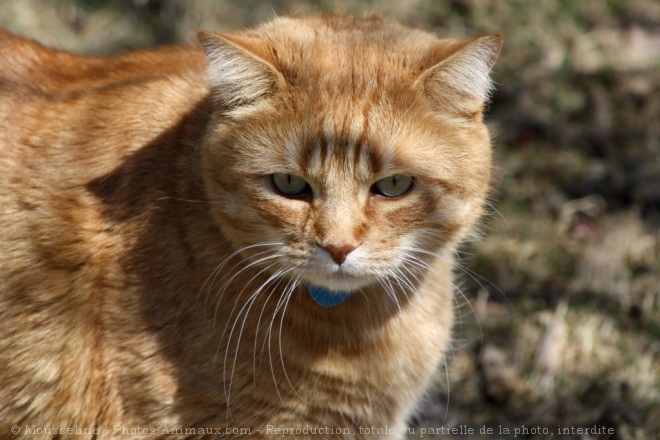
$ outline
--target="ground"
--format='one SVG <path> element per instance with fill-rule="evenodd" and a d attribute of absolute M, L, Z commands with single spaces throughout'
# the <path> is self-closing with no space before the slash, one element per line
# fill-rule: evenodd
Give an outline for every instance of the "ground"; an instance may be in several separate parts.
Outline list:
<path fill-rule="evenodd" d="M 470 37 L 501 30 L 507 39 L 493 76 L 498 85 L 486 117 L 495 134 L 495 177 L 489 212 L 484 221 L 482 238 L 462 249 L 461 290 L 456 297 L 460 318 L 446 366 L 438 372 L 437 387 L 412 421 L 410 438 L 579 439 L 660 439 L 660 3 L 655 0 L 509 0 L 387 0 L 247 1 L 121 0 L 61 0 L 57 2 L 0 0 L 0 25 L 54 46 L 92 54 L 118 53 L 133 48 L 192 41 L 196 28 L 229 31 L 270 19 L 277 14 L 340 9 L 349 12 L 376 11 L 447 37 Z"/>

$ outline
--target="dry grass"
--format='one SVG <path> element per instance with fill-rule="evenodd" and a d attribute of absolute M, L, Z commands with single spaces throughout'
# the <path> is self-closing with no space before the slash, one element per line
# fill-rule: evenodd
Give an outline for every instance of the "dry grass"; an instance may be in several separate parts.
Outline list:
<path fill-rule="evenodd" d="M 120 0 L 0 1 L 0 24 L 49 44 L 83 52 L 103 54 L 159 44 L 191 41 L 195 29 L 231 30 L 271 18 L 275 14 L 340 9 L 350 12 L 375 10 L 446 36 L 469 36 L 502 30 L 508 39 L 494 75 L 499 85 L 488 116 L 497 136 L 497 191 L 492 203 L 498 208 L 487 220 L 489 238 L 466 249 L 468 269 L 479 275 L 465 276 L 464 299 L 459 299 L 461 318 L 447 370 L 438 373 L 438 388 L 413 422 L 416 428 L 448 426 L 492 427 L 494 434 L 471 438 L 513 438 L 514 428 L 545 427 L 557 438 L 594 439 L 660 439 L 660 3 L 654 0 L 528 1 L 467 0 L 303 1 Z M 557 427 L 583 427 L 596 425 L 615 427 L 616 435 L 558 435 Z M 549 437 L 531 432 L 515 438 L 539 439 Z M 511 429 L 511 435 L 498 434 L 500 427 Z"/>

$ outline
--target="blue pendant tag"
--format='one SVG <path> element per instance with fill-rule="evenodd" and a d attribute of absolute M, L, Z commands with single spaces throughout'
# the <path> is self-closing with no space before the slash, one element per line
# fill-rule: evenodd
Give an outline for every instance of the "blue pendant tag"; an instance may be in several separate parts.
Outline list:
<path fill-rule="evenodd" d="M 332 291 L 322 287 L 309 284 L 308 289 L 310 295 L 314 300 L 318 304 L 325 307 L 332 307 L 342 303 L 349 295 L 349 292 L 339 291 Z"/>

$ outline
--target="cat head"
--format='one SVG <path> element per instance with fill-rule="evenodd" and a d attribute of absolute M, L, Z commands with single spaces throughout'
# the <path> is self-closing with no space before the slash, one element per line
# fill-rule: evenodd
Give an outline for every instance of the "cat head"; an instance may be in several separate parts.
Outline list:
<path fill-rule="evenodd" d="M 274 273 L 336 291 L 352 292 L 391 276 L 417 274 L 432 255 L 441 256 L 470 232 L 482 209 L 488 188 L 491 162 L 490 139 L 481 115 L 492 85 L 488 76 L 502 44 L 502 36 L 494 35 L 465 41 L 439 40 L 430 34 L 407 28 L 375 16 L 364 17 L 332 16 L 301 19 L 281 18 L 256 29 L 229 35 L 202 32 L 198 36 L 209 61 L 208 78 L 215 110 L 203 147 L 205 183 L 217 223 L 243 256 Z"/>

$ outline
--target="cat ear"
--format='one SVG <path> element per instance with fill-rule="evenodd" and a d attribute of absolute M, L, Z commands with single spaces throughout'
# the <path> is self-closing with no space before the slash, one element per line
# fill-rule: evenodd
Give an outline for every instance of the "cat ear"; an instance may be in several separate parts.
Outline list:
<path fill-rule="evenodd" d="M 269 95 L 285 80 L 274 64 L 276 60 L 272 51 L 265 47 L 263 41 L 255 38 L 233 36 L 203 31 L 198 33 L 198 39 L 209 61 L 208 81 L 215 99 L 221 106 L 230 109 L 251 104 Z"/>
<path fill-rule="evenodd" d="M 468 40 L 450 48 L 449 54 L 446 45 L 441 46 L 432 57 L 442 59 L 421 74 L 417 81 L 429 99 L 440 109 L 452 109 L 463 116 L 472 117 L 480 115 L 492 89 L 492 83 L 490 79 L 490 72 L 500 51 L 503 41 L 502 34 L 493 34 L 484 37 Z"/>

